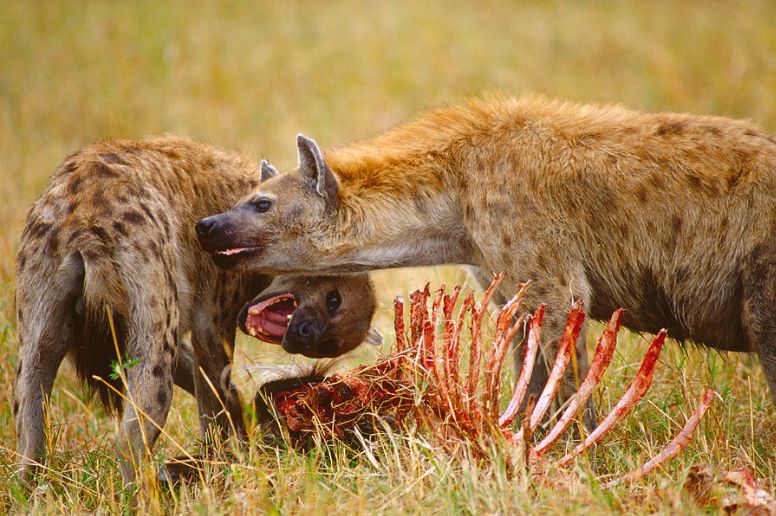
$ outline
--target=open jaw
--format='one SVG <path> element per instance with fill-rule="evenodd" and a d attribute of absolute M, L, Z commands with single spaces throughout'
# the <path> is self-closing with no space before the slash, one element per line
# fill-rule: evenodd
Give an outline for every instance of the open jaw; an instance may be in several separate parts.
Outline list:
<path fill-rule="evenodd" d="M 288 327 L 289 322 L 297 306 L 294 296 L 290 292 L 268 298 L 254 305 L 248 307 L 248 313 L 245 322 L 246 333 L 262 341 L 274 344 L 281 344 Z"/>

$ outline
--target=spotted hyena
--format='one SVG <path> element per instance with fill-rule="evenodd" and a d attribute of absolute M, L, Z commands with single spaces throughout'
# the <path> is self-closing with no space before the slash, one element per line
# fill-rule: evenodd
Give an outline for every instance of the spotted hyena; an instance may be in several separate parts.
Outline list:
<path fill-rule="evenodd" d="M 246 303 L 262 291 L 284 301 L 281 320 L 277 320 L 281 306 L 252 306 L 252 319 L 272 321 L 248 331 L 267 341 L 281 343 L 288 330 L 287 349 L 313 356 L 337 356 L 364 341 L 375 306 L 371 285 L 365 274 L 342 281 L 335 277 L 279 278 L 275 284 L 269 276 L 238 274 L 218 269 L 199 247 L 193 224 L 204 216 L 225 210 L 275 171 L 264 163 L 260 168 L 245 157 L 181 137 L 167 136 L 136 141 L 109 141 L 92 144 L 67 158 L 29 212 L 17 257 L 16 303 L 20 357 L 15 389 L 14 413 L 16 420 L 20 472 L 26 479 L 32 466 L 42 460 L 44 449 L 44 412 L 60 362 L 69 353 L 82 380 L 98 393 L 105 404 L 123 414 L 117 441 L 124 481 L 129 484 L 135 477 L 134 464 L 151 449 L 169 412 L 174 382 L 196 396 L 202 437 L 223 439 L 231 427 L 239 437 L 245 434 L 241 403 L 230 374 L 237 318 Z M 118 360 L 126 363 L 124 380 L 111 375 Z"/>
<path fill-rule="evenodd" d="M 642 113 L 616 106 L 582 105 L 533 97 L 521 99 L 497 97 L 433 111 L 373 139 L 322 153 L 312 140 L 298 136 L 299 167 L 262 184 L 227 213 L 199 221 L 197 228 L 203 245 L 224 269 L 268 273 L 337 273 L 396 267 L 454 263 L 470 265 L 480 282 L 488 282 L 494 272 L 506 272 L 497 300 L 503 303 L 524 280 L 534 281 L 525 298 L 524 309 L 533 311 L 543 302 L 549 303 L 542 333 L 543 367 L 536 367 L 529 389 L 536 394 L 545 383 L 571 300 L 581 298 L 593 319 L 606 319 L 616 308 L 627 308 L 625 324 L 636 331 L 657 332 L 662 326 L 677 340 L 692 340 L 718 349 L 758 353 L 772 396 L 776 397 L 776 139 L 748 122 L 710 116 Z M 573 371 L 569 367 L 561 392 L 565 397 L 575 390 Z M 585 349 L 576 350 L 581 374 L 589 367 Z"/>

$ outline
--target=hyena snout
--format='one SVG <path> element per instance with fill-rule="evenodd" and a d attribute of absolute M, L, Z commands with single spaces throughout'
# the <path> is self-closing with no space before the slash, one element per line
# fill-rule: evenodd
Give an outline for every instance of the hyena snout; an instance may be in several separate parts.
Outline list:
<path fill-rule="evenodd" d="M 195 229 L 200 245 L 203 250 L 212 252 L 220 249 L 223 245 L 221 241 L 223 234 L 228 233 L 227 229 L 228 223 L 222 215 L 216 215 L 199 220 L 196 225 Z"/>
<path fill-rule="evenodd" d="M 380 343 L 379 334 L 370 332 L 372 318 L 376 308 L 376 302 L 371 282 L 366 274 L 356 274 L 351 276 L 313 277 L 298 276 L 277 277 L 271 286 L 244 307 L 238 318 L 238 326 L 247 334 L 268 343 L 281 345 L 286 352 L 314 358 L 337 357 L 354 349 L 367 339 L 371 342 Z"/>
<path fill-rule="evenodd" d="M 255 247 L 257 243 L 255 236 L 246 230 L 250 221 L 245 219 L 241 210 L 232 210 L 202 219 L 196 224 L 195 229 L 201 248 L 208 252 L 229 255 Z"/>
<path fill-rule="evenodd" d="M 199 220 L 195 227 L 197 236 L 200 240 L 207 239 L 210 234 L 214 229 L 217 223 L 216 215 Z"/>
<path fill-rule="evenodd" d="M 195 229 L 200 248 L 204 251 L 212 254 L 214 261 L 218 266 L 228 270 L 241 270 L 246 259 L 263 250 L 267 244 L 265 236 L 254 230 L 251 224 L 251 217 L 245 208 L 237 208 L 232 210 L 202 219 L 195 225 Z"/>
<path fill-rule="evenodd" d="M 287 332 L 282 343 L 282 347 L 286 352 L 294 354 L 303 354 L 310 353 L 318 345 L 322 335 L 326 332 L 320 320 L 312 319 L 305 319 L 297 321 L 292 319 Z M 317 353 L 324 353 L 325 349 L 319 349 Z M 332 352 L 337 350 L 333 348 Z"/>

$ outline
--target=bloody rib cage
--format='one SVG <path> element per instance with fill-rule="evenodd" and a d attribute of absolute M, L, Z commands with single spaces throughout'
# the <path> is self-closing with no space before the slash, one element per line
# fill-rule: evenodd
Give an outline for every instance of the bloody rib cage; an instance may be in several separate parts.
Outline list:
<path fill-rule="evenodd" d="M 396 350 L 373 365 L 360 367 L 348 373 L 327 378 L 293 379 L 288 383 L 275 382 L 262 388 L 257 396 L 257 414 L 266 422 L 273 406 L 281 425 L 295 443 L 317 434 L 326 438 L 341 438 L 365 424 L 373 425 L 375 417 L 392 420 L 398 427 L 410 423 L 429 430 L 432 438 L 453 455 L 463 451 L 476 458 L 487 458 L 494 442 L 524 450 L 527 463 L 538 462 L 571 424 L 601 379 L 612 358 L 623 311 L 615 312 L 606 326 L 586 375 L 556 422 L 538 443 L 533 443 L 533 434 L 546 415 L 573 354 L 585 315 L 580 301 L 573 305 L 545 388 L 538 400 L 528 400 L 525 416 L 516 432 L 509 428 L 523 403 L 536 358 L 544 310 L 544 305 L 530 317 L 515 317 L 528 284 L 524 284 L 516 295 L 497 313 L 494 336 L 489 346 L 483 345 L 482 325 L 488 303 L 503 277 L 498 274 L 478 304 L 472 291 L 464 298 L 456 315 L 455 306 L 462 288 L 458 285 L 448 296 L 443 285 L 431 300 L 429 288 L 411 293 L 409 328 L 405 333 L 403 300 L 395 300 Z M 566 465 L 599 441 L 623 419 L 650 387 L 653 371 L 666 336 L 662 330 L 653 340 L 638 371 L 621 399 L 599 425 L 575 448 L 560 459 L 559 464 Z M 707 389 L 694 413 L 672 442 L 654 458 L 625 477 L 626 482 L 640 478 L 674 457 L 687 445 L 700 420 L 718 395 Z M 500 415 L 501 372 L 510 343 L 523 324 L 526 328 L 524 362 L 507 408 Z M 471 337 L 467 371 L 463 373 L 461 339 L 467 318 Z M 438 324 L 441 328 L 441 339 L 437 334 Z"/>

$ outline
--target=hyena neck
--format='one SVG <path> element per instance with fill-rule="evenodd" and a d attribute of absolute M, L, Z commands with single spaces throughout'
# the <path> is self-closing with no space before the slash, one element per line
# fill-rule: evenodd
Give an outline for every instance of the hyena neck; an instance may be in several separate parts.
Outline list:
<path fill-rule="evenodd" d="M 471 240 L 464 227 L 461 188 L 472 148 L 468 142 L 473 128 L 464 121 L 442 111 L 429 113 L 423 118 L 368 141 L 337 149 L 326 154 L 324 158 L 339 180 L 338 220 L 327 246 L 333 261 L 331 269 L 339 272 L 409 266 L 424 266 L 444 264 L 479 264 Z"/>

